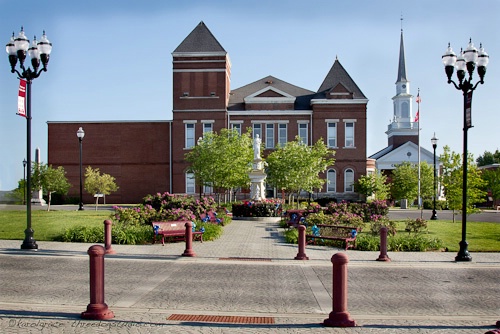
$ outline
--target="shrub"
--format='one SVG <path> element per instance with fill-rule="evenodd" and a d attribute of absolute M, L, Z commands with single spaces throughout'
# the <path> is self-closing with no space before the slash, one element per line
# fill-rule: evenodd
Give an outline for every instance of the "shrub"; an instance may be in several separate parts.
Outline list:
<path fill-rule="evenodd" d="M 410 233 L 418 234 L 423 232 L 426 231 L 427 227 L 427 222 L 426 220 L 422 218 L 418 218 L 414 219 L 409 218 L 406 220 L 406 224 L 405 231 L 406 231 Z"/>
<path fill-rule="evenodd" d="M 104 243 L 104 229 L 102 225 L 98 226 L 90 226 L 80 225 L 82 226 L 77 226 L 67 229 L 59 236 L 55 238 L 57 241 L 70 242 L 98 243 Z"/>
<path fill-rule="evenodd" d="M 128 225 L 119 223 L 115 223 L 112 227 L 112 243 L 117 244 L 126 244 L 130 245 L 141 244 L 146 244 L 151 242 L 154 235 L 153 230 L 151 226 L 141 225 Z"/>
<path fill-rule="evenodd" d="M 443 249 L 443 242 L 439 239 L 436 238 L 430 239 L 420 235 L 416 236 L 404 235 L 396 237 L 388 237 L 387 243 L 388 251 L 435 251 Z M 380 238 L 372 235 L 361 234 L 357 238 L 357 245 L 356 249 L 362 251 L 378 251 L 380 248 Z"/>
<path fill-rule="evenodd" d="M 334 223 L 332 215 L 328 215 L 324 214 L 321 210 L 321 212 L 308 214 L 306 218 L 306 224 L 310 226 L 321 224 L 325 224 L 330 225 Z"/>
<path fill-rule="evenodd" d="M 279 217 L 281 213 L 281 203 L 265 202 L 261 202 L 245 201 L 244 203 L 238 204 L 233 204 L 232 209 L 233 217 Z"/>
<path fill-rule="evenodd" d="M 298 243 L 298 230 L 296 229 L 289 229 L 291 230 L 286 230 L 284 233 L 285 240 L 287 243 L 296 244 Z"/>
<path fill-rule="evenodd" d="M 390 235 L 394 236 L 396 233 L 397 226 L 396 222 L 390 221 L 388 217 L 387 216 L 373 215 L 372 214 L 370 221 L 370 231 L 373 236 L 375 236 L 379 235 L 380 231 L 380 229 L 384 226 L 386 227 L 388 231 L 388 235 Z"/>

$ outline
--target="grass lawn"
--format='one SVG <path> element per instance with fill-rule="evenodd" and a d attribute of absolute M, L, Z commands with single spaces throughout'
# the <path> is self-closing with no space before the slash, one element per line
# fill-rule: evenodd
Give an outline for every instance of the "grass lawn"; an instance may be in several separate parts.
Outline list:
<path fill-rule="evenodd" d="M 34 238 L 39 241 L 50 241 L 60 234 L 67 228 L 79 225 L 98 225 L 103 226 L 103 221 L 109 218 L 112 212 L 103 210 L 97 211 L 92 210 L 78 211 L 46 211 L 34 210 L 32 213 L 32 227 L 35 231 Z M 468 251 L 475 252 L 500 252 L 500 223 L 476 222 L 467 222 L 467 240 L 469 244 Z M 461 239 L 461 222 L 455 222 L 444 220 L 432 221 L 428 220 L 428 232 L 427 236 L 441 239 L 450 252 L 457 252 L 459 249 L 459 243 Z M 0 239 L 23 240 L 26 226 L 26 211 L 16 211 L 2 210 L 0 213 Z M 398 222 L 398 234 L 404 234 L 405 222 Z"/>
<path fill-rule="evenodd" d="M 500 223 L 484 222 L 467 222 L 467 232 L 466 239 L 469 245 L 467 249 L 471 252 L 500 252 Z M 449 220 L 442 220 L 434 221 L 428 220 L 427 223 L 428 226 L 427 231 L 429 232 L 423 235 L 433 238 L 442 239 L 444 248 L 448 248 L 448 251 L 453 252 L 458 252 L 462 233 L 462 226 L 461 222 L 453 222 Z M 409 234 L 405 230 L 405 222 L 398 221 L 397 228 L 397 235 Z"/>
<path fill-rule="evenodd" d="M 32 227 L 34 231 L 34 238 L 38 241 L 50 241 L 63 232 L 67 228 L 79 225 L 100 225 L 104 226 L 103 222 L 110 217 L 112 212 L 103 210 L 101 211 L 90 210 L 80 211 L 54 211 L 32 210 Z M 16 211 L 2 210 L 0 213 L 0 239 L 23 240 L 25 236 L 24 231 L 27 225 L 27 220 L 26 211 Z"/>

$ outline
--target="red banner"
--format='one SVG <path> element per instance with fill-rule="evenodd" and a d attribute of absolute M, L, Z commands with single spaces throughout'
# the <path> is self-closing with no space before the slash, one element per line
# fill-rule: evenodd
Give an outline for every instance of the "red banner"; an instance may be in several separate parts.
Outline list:
<path fill-rule="evenodd" d="M 18 110 L 17 115 L 21 116 L 26 117 L 25 99 L 26 99 L 26 81 L 20 78 L 20 82 L 18 96 Z"/>

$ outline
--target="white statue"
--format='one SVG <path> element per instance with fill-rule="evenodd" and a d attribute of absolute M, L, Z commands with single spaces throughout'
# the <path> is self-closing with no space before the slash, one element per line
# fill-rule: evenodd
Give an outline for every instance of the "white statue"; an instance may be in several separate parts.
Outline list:
<path fill-rule="evenodd" d="M 256 160 L 260 159 L 260 155 L 261 141 L 259 134 L 256 134 L 256 135 L 254 139 L 254 143 L 253 147 L 254 151 L 254 160 Z"/>

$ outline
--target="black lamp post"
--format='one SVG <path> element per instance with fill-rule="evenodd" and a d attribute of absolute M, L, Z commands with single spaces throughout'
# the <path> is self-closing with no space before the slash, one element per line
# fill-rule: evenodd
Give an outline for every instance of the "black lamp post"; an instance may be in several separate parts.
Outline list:
<path fill-rule="evenodd" d="M 434 173 L 433 190 L 434 188 L 433 197 L 433 208 L 432 215 L 430 219 L 432 220 L 436 220 L 438 219 L 436 209 L 437 186 L 436 181 L 437 177 L 436 168 L 436 152 L 438 137 L 437 139 L 434 132 L 434 136 L 431 139 L 434 154 L 433 157 Z"/>
<path fill-rule="evenodd" d="M 27 131 L 27 166 L 31 167 L 31 86 L 33 79 L 38 78 L 42 72 L 46 72 L 52 47 L 44 32 L 39 42 L 34 38 L 31 44 L 25 35 L 22 27 L 19 35 L 14 38 L 14 32 L 9 42 L 5 45 L 11 67 L 11 73 L 16 73 L 19 78 L 26 80 L 26 109 Z M 25 231 L 25 237 L 21 249 L 37 250 L 38 246 L 33 236 L 34 232 L 31 225 L 31 200 L 26 199 L 27 213 L 27 227 Z M 31 172 L 28 170 L 26 181 L 27 187 L 26 197 L 30 196 L 31 192 Z M 31 60 L 32 68 L 26 68 L 24 64 L 27 53 Z M 16 67 L 19 59 L 20 72 Z M 43 67 L 39 69 L 41 61 Z"/>
<path fill-rule="evenodd" d="M 452 50 L 449 43 L 448 48 L 442 58 L 449 84 L 452 82 L 456 89 L 463 92 L 464 107 L 463 110 L 463 121 L 464 125 L 463 130 L 463 177 L 462 210 L 462 239 L 459 244 L 460 249 L 454 261 L 471 261 L 472 259 L 469 253 L 466 238 L 467 208 L 467 165 L 468 161 L 467 144 L 467 132 L 471 126 L 471 103 L 473 92 L 477 87 L 479 83 L 483 84 L 489 57 L 480 44 L 479 53 L 470 40 L 466 50 L 461 52 L 458 58 Z M 477 64 L 477 70 L 480 80 L 474 84 L 472 82 L 472 77 Z M 458 86 L 451 78 L 455 68 L 457 69 Z M 466 79 L 466 70 L 470 76 Z"/>
<path fill-rule="evenodd" d="M 79 142 L 80 155 L 79 164 L 80 188 L 79 191 L 80 196 L 79 205 L 78 211 L 79 210 L 84 210 L 83 206 L 82 197 L 82 148 L 82 143 L 85 133 L 82 127 L 79 127 L 78 132 L 77 130 L 77 135 Z"/>
<path fill-rule="evenodd" d="M 26 159 L 23 159 L 23 202 L 22 200 L 23 205 L 25 205 L 26 199 L 26 169 L 27 163 Z"/>

